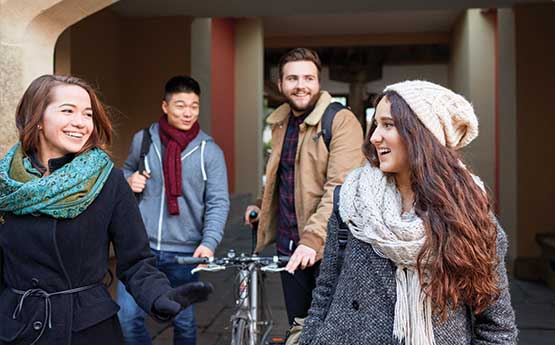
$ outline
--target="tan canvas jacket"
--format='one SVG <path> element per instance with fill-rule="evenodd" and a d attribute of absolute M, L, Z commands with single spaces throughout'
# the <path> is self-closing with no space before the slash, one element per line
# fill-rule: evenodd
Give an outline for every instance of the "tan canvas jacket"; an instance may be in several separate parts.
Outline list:
<path fill-rule="evenodd" d="M 320 121 L 326 108 L 332 101 L 329 93 L 322 91 L 313 111 L 308 115 L 299 129 L 299 137 L 295 162 L 295 208 L 301 244 L 308 246 L 316 250 L 318 260 L 322 257 L 326 234 L 327 223 L 333 207 L 333 191 L 335 186 L 342 183 L 344 178 L 349 171 L 362 165 L 363 159 L 362 149 L 363 137 L 361 125 L 353 113 L 347 109 L 341 110 L 335 115 L 332 127 L 332 136 L 329 153 L 321 135 L 317 135 L 321 130 Z M 268 117 L 267 123 L 272 126 L 272 150 L 266 168 L 266 184 L 263 192 L 257 246 L 258 252 L 268 245 L 275 241 L 279 211 L 278 169 L 290 111 L 289 104 L 283 104 Z"/>

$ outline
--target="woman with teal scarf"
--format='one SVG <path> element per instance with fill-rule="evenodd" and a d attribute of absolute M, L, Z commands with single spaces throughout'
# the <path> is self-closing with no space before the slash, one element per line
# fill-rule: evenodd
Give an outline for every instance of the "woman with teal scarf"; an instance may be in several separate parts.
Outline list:
<path fill-rule="evenodd" d="M 0 344 L 54 344 L 58 345 L 111 344 L 123 344 L 120 326 L 116 315 L 118 307 L 112 300 L 103 281 L 108 273 L 109 249 L 111 242 L 117 257 L 117 275 L 143 309 L 158 319 L 167 320 L 189 305 L 206 299 L 212 290 L 211 285 L 200 282 L 171 288 L 165 276 L 156 269 L 140 214 L 133 195 L 120 170 L 115 168 L 106 151 L 111 141 L 112 124 L 94 90 L 83 80 L 73 77 L 45 75 L 34 80 L 23 95 L 16 112 L 16 125 L 19 132 L 19 141 L 0 161 Z"/>

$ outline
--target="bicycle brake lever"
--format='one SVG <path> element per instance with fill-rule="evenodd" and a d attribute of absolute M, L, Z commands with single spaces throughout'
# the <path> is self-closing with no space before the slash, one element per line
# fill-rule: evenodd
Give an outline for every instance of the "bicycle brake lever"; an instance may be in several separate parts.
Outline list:
<path fill-rule="evenodd" d="M 191 272 L 192 274 L 203 271 L 210 272 L 215 272 L 225 270 L 226 267 L 221 265 L 210 264 L 206 267 L 197 267 L 191 270 Z"/>
<path fill-rule="evenodd" d="M 285 267 L 280 267 L 276 264 L 274 263 L 260 268 L 261 271 L 266 272 L 280 272 L 285 270 Z"/>

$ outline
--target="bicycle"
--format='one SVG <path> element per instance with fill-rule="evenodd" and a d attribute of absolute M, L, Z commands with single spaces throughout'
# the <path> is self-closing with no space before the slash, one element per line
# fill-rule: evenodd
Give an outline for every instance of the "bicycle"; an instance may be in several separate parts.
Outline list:
<path fill-rule="evenodd" d="M 177 256 L 176 259 L 179 264 L 193 264 L 202 265 L 193 269 L 192 273 L 203 271 L 210 272 L 222 271 L 228 268 L 237 268 L 237 287 L 236 310 L 231 318 L 231 345 L 276 345 L 283 344 L 283 339 L 277 339 L 270 342 L 268 338 L 273 326 L 271 311 L 264 293 L 264 277 L 262 273 L 267 272 L 274 273 L 283 271 L 289 257 L 283 256 L 260 257 L 254 251 L 256 240 L 257 223 L 253 227 L 252 240 L 253 250 L 251 255 L 241 254 L 237 256 L 233 249 L 229 250 L 226 256 L 218 258 L 210 257 L 198 258 Z M 256 218 L 256 214 L 251 214 L 250 217 Z"/>

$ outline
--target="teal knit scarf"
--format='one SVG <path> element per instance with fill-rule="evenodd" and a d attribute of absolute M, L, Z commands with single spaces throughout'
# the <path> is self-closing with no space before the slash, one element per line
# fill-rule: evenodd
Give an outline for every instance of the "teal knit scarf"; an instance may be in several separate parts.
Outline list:
<path fill-rule="evenodd" d="M 29 160 L 23 153 L 20 143 L 17 143 L 0 161 L 0 211 L 9 212 L 19 215 L 37 213 L 49 215 L 55 218 L 68 219 L 75 218 L 80 214 L 93 202 L 100 192 L 113 167 L 113 163 L 105 152 L 99 149 L 92 149 L 77 156 L 71 161 L 47 176 L 41 177 L 31 165 Z"/>

